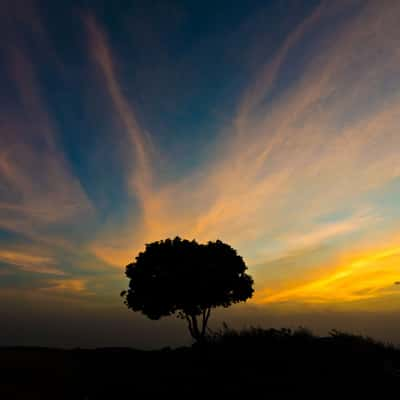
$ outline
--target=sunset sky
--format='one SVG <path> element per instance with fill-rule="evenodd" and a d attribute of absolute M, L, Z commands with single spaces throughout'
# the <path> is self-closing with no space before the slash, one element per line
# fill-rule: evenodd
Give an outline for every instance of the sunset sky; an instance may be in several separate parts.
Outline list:
<path fill-rule="evenodd" d="M 278 327 L 304 325 L 322 333 L 334 327 L 400 343 L 400 256 L 400 0 L 155 1 L 101 1 L 2 0 L 0 12 L 0 345 L 102 346 L 117 345 L 148 347 L 188 342 L 184 322 L 172 318 L 155 322 L 127 310 L 118 294 L 128 285 L 123 271 L 147 242 L 178 236 L 203 242 L 219 239 L 232 245 L 243 257 L 255 282 L 255 295 L 247 304 L 214 313 L 212 325 L 217 328 L 222 321 L 240 327 L 247 324 Z"/>

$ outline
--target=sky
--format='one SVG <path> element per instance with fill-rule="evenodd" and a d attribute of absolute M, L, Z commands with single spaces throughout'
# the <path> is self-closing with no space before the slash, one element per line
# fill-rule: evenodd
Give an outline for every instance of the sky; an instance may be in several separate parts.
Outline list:
<path fill-rule="evenodd" d="M 189 339 L 182 321 L 171 318 L 153 322 L 125 307 L 118 293 L 127 287 L 124 269 L 149 242 L 177 236 L 202 242 L 219 239 L 233 246 L 243 257 L 255 282 L 255 294 L 247 303 L 215 311 L 210 324 L 217 329 L 223 320 L 235 327 L 258 325 L 265 327 L 306 326 L 323 335 L 333 328 L 359 333 L 400 344 L 400 242 L 400 46 L 400 3 L 396 0 L 374 0 L 168 1 L 98 1 L 2 0 L 0 14 L 0 345 L 85 346 L 128 346 L 148 348 L 189 343 Z"/>

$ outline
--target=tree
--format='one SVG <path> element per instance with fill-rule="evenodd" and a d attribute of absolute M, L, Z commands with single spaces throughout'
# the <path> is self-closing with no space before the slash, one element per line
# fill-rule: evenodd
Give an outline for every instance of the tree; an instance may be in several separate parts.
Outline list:
<path fill-rule="evenodd" d="M 164 316 L 175 315 L 187 321 L 189 332 L 196 341 L 202 341 L 205 336 L 207 325 L 212 309 L 218 306 L 228 307 L 232 304 L 245 301 L 253 295 L 253 279 L 245 272 L 247 268 L 242 258 L 233 248 L 219 240 L 205 244 L 199 244 L 195 240 L 189 241 L 177 237 L 173 240 L 168 239 L 147 244 L 144 252 L 140 252 L 133 263 L 126 266 L 126 275 L 130 280 L 128 289 L 121 293 L 128 308 L 134 311 L 139 311 L 151 319 L 156 320 Z"/>

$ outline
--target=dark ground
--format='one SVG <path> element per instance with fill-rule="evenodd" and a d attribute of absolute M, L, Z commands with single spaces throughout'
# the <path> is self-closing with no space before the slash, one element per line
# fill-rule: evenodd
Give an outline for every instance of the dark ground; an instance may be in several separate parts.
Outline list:
<path fill-rule="evenodd" d="M 390 393 L 397 397 L 400 390 L 400 350 L 362 337 L 336 332 L 327 337 L 315 337 L 305 330 L 297 331 L 252 329 L 239 333 L 228 330 L 216 335 L 205 344 L 185 348 L 144 351 L 121 348 L 110 348 L 90 350 L 80 349 L 67 350 L 38 348 L 0 348 L 0 399 L 95 399 L 146 398 L 156 395 L 171 395 L 175 397 L 195 398 L 242 397 L 255 396 L 259 398 L 296 397 L 305 395 L 309 398 L 352 397 L 356 399 L 363 397 L 385 398 Z"/>

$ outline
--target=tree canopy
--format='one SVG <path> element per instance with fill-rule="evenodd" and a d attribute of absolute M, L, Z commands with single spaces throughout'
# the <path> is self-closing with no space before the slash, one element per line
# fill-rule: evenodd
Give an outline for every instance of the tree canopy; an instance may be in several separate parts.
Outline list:
<path fill-rule="evenodd" d="M 128 289 L 121 293 L 125 300 L 127 307 L 134 311 L 139 311 L 151 319 L 156 319 L 174 314 L 187 321 L 190 333 L 195 340 L 199 341 L 204 338 L 209 317 L 212 309 L 218 306 L 227 307 L 234 303 L 245 301 L 253 295 L 253 278 L 244 272 L 248 269 L 243 260 L 232 247 L 219 240 L 205 244 L 199 244 L 194 240 L 190 241 L 176 237 L 147 244 L 144 252 L 140 252 L 133 263 L 126 266 L 126 277 L 130 279 Z"/>

